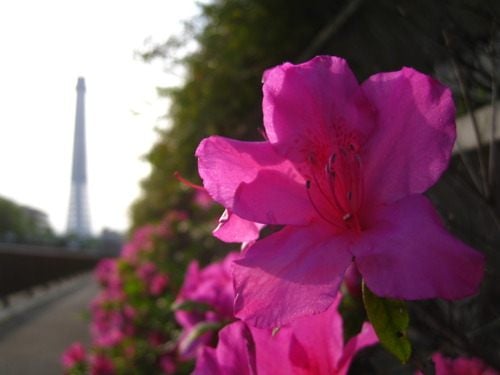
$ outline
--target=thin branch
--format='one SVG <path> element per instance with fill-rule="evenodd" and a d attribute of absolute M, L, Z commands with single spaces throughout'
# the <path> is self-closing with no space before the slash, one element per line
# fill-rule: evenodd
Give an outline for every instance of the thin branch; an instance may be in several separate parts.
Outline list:
<path fill-rule="evenodd" d="M 488 182 L 490 191 L 493 191 L 495 183 L 496 152 L 496 144 L 495 140 L 496 132 L 497 102 L 496 104 L 497 94 L 497 79 L 495 69 L 496 68 L 494 39 L 494 32 L 492 32 L 492 39 L 490 48 L 491 70 L 491 108 L 492 112 L 491 116 L 490 137 L 490 142 L 488 164 Z"/>
<path fill-rule="evenodd" d="M 475 170 L 470 161 L 457 139 L 456 143 L 457 151 L 462 161 L 467 172 L 473 183 L 473 184 L 478 191 L 481 192 L 482 187 L 481 186 L 481 182 L 478 176 L 476 175 Z"/>
<path fill-rule="evenodd" d="M 434 314 L 433 315 L 429 314 L 427 310 L 421 307 L 418 303 L 411 304 L 411 309 L 415 312 L 420 320 L 429 328 L 435 333 L 438 333 L 442 337 L 459 352 L 466 354 L 470 352 L 470 344 L 466 337 L 464 337 L 457 333 L 451 330 L 436 318 Z"/>
<path fill-rule="evenodd" d="M 319 32 L 305 50 L 299 55 L 298 61 L 302 61 L 307 59 L 313 56 L 324 44 L 333 35 L 345 24 L 358 9 L 361 4 L 364 0 L 353 0 L 348 2 L 346 6 L 342 9 L 334 19 L 324 27 Z"/>
<path fill-rule="evenodd" d="M 450 52 L 452 63 L 454 70 L 456 78 L 458 81 L 461 93 L 467 113 L 468 113 L 471 120 L 477 144 L 477 150 L 478 156 L 481 186 L 482 187 L 479 191 L 484 197 L 489 197 L 489 193 L 487 179 L 487 172 L 486 168 L 481 152 L 482 148 L 482 144 L 477 119 L 473 110 L 470 103 L 470 99 L 466 89 L 464 80 L 455 58 L 453 55 L 450 44 L 450 40 L 448 34 L 443 30 L 443 36 L 446 44 Z"/>
<path fill-rule="evenodd" d="M 481 178 L 482 192 L 484 196 L 488 197 L 489 193 L 487 181 L 487 173 L 485 164 L 481 153 L 482 147 L 482 143 L 481 136 L 478 123 L 477 118 L 473 109 L 470 103 L 471 103 L 469 95 L 465 87 L 465 83 L 463 79 L 462 74 L 458 66 L 454 63 L 454 68 L 456 76 L 459 82 L 460 89 L 464 102 L 465 107 L 471 121 L 473 128 L 477 144 L 477 151 L 479 166 L 479 173 Z"/>
<path fill-rule="evenodd" d="M 445 325 L 438 315 L 430 313 L 418 303 L 412 303 L 411 308 L 421 322 L 434 332 L 440 334 L 442 338 L 458 352 L 458 353 L 471 355 L 482 359 L 491 366 L 497 369 L 500 367 L 500 362 L 498 358 L 490 353 L 486 353 L 481 347 L 472 342 L 468 336 L 456 331 Z"/>
<path fill-rule="evenodd" d="M 488 333 L 488 332 L 497 331 L 500 329 L 500 317 L 498 317 L 487 323 L 486 324 L 471 331 L 466 333 L 467 337 L 474 338 L 476 338 Z"/>
<path fill-rule="evenodd" d="M 478 202 L 481 206 L 481 209 L 484 209 L 490 216 L 498 231 L 500 231 L 500 219 L 495 210 L 489 203 L 483 195 L 477 194 L 477 191 L 474 191 L 470 184 L 466 183 L 463 179 L 464 178 L 454 174 L 449 175 L 456 183 L 460 183 L 463 188 L 467 189 L 468 193 L 478 198 Z"/>

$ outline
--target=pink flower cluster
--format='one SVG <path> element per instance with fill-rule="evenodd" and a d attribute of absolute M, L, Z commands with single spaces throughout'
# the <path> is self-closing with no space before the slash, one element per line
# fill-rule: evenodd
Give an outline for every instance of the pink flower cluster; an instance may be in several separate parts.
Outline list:
<path fill-rule="evenodd" d="M 71 346 L 62 357 L 63 367 L 68 374 L 79 373 L 88 373 L 98 375 L 104 375 L 124 373 L 129 368 L 135 367 L 137 363 L 148 363 L 151 368 L 162 369 L 169 374 L 175 372 L 175 348 L 165 348 L 166 343 L 171 339 L 172 330 L 162 322 L 172 314 L 170 306 L 173 301 L 171 296 L 169 276 L 163 263 L 164 255 L 157 249 L 156 242 L 166 241 L 171 231 L 165 227 L 184 216 L 173 213 L 158 225 L 148 225 L 135 231 L 130 241 L 124 245 L 121 254 L 118 258 L 101 260 L 94 271 L 95 277 L 102 289 L 90 304 L 91 319 L 90 328 L 92 343 L 89 356 L 85 356 L 85 350 L 80 344 Z"/>
<path fill-rule="evenodd" d="M 201 307 L 187 310 L 178 310 L 175 315 L 177 321 L 183 329 L 179 344 L 179 350 L 181 357 L 185 359 L 194 358 L 199 347 L 213 341 L 213 331 L 206 332 L 197 337 L 192 336 L 200 324 L 215 323 L 223 325 L 234 319 L 233 308 L 234 296 L 232 274 L 232 262 L 239 257 L 237 253 L 230 253 L 224 260 L 212 264 L 201 270 L 197 261 L 193 261 L 188 267 L 183 285 L 176 299 L 176 304 L 181 305 L 187 302 L 197 302 Z"/>
<path fill-rule="evenodd" d="M 160 272 L 159 272 L 155 264 L 151 261 L 147 261 L 140 266 L 137 271 L 137 275 L 144 284 L 148 286 L 148 291 L 152 296 L 157 296 L 164 292 L 168 284 L 168 276 Z"/>
<path fill-rule="evenodd" d="M 270 329 L 261 329 L 250 326 L 241 321 L 235 322 L 225 327 L 219 334 L 219 342 L 216 349 L 206 347 L 200 352 L 196 367 L 195 374 L 201 375 L 210 374 L 274 374 L 278 375 L 297 374 L 331 374 L 342 375 L 347 374 L 350 364 L 356 353 L 363 348 L 377 342 L 378 340 L 370 324 L 365 323 L 360 333 L 352 338 L 344 345 L 342 319 L 337 309 L 340 301 L 339 295 L 330 308 L 324 313 L 298 319 L 274 332 Z"/>
<path fill-rule="evenodd" d="M 176 304 L 181 305 L 188 301 L 203 304 L 207 307 L 201 310 L 191 309 L 178 311 L 175 315 L 183 330 L 178 348 L 183 359 L 196 358 L 196 366 L 194 374 L 319 374 L 346 374 L 353 358 L 359 350 L 378 341 L 371 325 L 365 322 L 361 332 L 350 339 L 344 347 L 342 318 L 337 309 L 341 299 L 339 294 L 332 305 L 325 313 L 300 318 L 290 324 L 276 330 L 256 328 L 235 318 L 233 312 L 234 295 L 232 273 L 233 262 L 240 256 L 235 253 L 230 253 L 222 260 L 200 269 L 197 262 L 191 263 L 182 288 L 176 300 Z M 209 331 L 196 333 L 196 328 L 208 323 L 218 323 Z M 217 341 L 214 336 L 220 328 Z"/>
<path fill-rule="evenodd" d="M 61 355 L 61 363 L 63 367 L 63 370 L 68 371 L 80 365 L 84 365 L 86 358 L 86 351 L 83 345 L 79 342 L 75 342 L 67 348 L 65 352 Z"/>

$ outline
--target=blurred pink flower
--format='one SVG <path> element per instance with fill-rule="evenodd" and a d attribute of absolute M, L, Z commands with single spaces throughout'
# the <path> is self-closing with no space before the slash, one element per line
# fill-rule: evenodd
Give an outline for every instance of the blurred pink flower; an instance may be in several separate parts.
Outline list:
<path fill-rule="evenodd" d="M 248 326 L 242 321 L 234 322 L 220 331 L 217 348 L 204 347 L 199 353 L 194 375 L 227 374 L 302 375 L 310 374 L 321 375 L 343 375 L 347 374 L 352 360 L 357 352 L 367 346 L 375 344 L 378 340 L 370 324 L 365 323 L 360 333 L 352 338 L 344 345 L 343 338 L 342 319 L 337 310 L 339 297 L 325 313 L 299 318 L 289 325 L 281 327 L 277 332 L 267 329 L 261 329 Z"/>
<path fill-rule="evenodd" d="M 154 276 L 157 272 L 157 268 L 155 264 L 150 261 L 146 261 L 148 262 L 143 263 L 138 267 L 137 271 L 137 275 L 144 283 L 149 284 Z"/>
<path fill-rule="evenodd" d="M 195 189 L 194 194 L 194 202 L 199 206 L 204 209 L 207 209 L 213 206 L 214 202 L 212 198 L 210 196 L 206 191 L 205 189 Z"/>
<path fill-rule="evenodd" d="M 232 271 L 233 261 L 240 256 L 236 253 L 230 253 L 221 261 L 209 265 L 203 269 L 200 269 L 196 261 L 191 262 L 186 273 L 183 285 L 176 300 L 176 304 L 180 304 L 187 301 L 191 301 L 199 303 L 206 304 L 207 309 L 203 311 L 194 310 L 190 311 L 178 310 L 175 315 L 178 322 L 182 327 L 183 331 L 180 342 L 180 355 L 185 359 L 194 357 L 199 347 L 207 343 L 211 340 L 212 336 L 210 332 L 203 335 L 193 342 L 186 346 L 186 340 L 197 324 L 205 322 L 223 322 L 233 319 L 233 306 L 234 294 L 232 280 Z"/>
<path fill-rule="evenodd" d="M 150 331 L 147 336 L 147 340 L 150 345 L 154 347 L 157 347 L 165 343 L 166 339 L 165 335 L 162 332 L 158 331 Z"/>
<path fill-rule="evenodd" d="M 122 279 L 119 272 L 117 259 L 106 258 L 100 261 L 97 265 L 94 271 L 94 275 L 97 280 L 105 289 L 93 300 L 92 304 L 104 304 L 116 300 L 116 301 L 123 300 L 125 297 L 122 287 Z"/>
<path fill-rule="evenodd" d="M 112 258 L 105 258 L 100 260 L 96 267 L 94 271 L 94 275 L 96 279 L 100 284 L 104 286 L 108 286 L 108 284 L 119 284 L 119 274 L 116 259 Z"/>
<path fill-rule="evenodd" d="M 138 260 L 138 254 L 141 252 L 147 252 L 152 249 L 154 236 L 156 234 L 157 228 L 155 225 L 148 224 L 141 227 L 135 230 L 130 241 L 127 242 L 123 247 L 121 252 L 121 256 L 129 261 L 134 262 Z"/>
<path fill-rule="evenodd" d="M 435 364 L 435 374 L 438 375 L 496 375 L 500 374 L 499 372 L 489 367 L 479 359 L 475 358 L 459 358 L 453 359 L 444 357 L 439 353 L 435 353 L 432 357 Z M 423 375 L 418 370 L 417 375 Z"/>
<path fill-rule="evenodd" d="M 187 220 L 188 220 L 189 216 L 187 212 L 182 210 L 170 210 L 164 217 L 161 222 L 157 227 L 156 234 L 164 239 L 171 237 L 175 231 L 174 229 L 176 225 Z"/>
<path fill-rule="evenodd" d="M 76 365 L 80 363 L 84 363 L 86 360 L 86 351 L 83 345 L 78 342 L 74 342 L 76 343 L 71 344 L 62 355 L 61 359 L 61 363 L 65 371 L 72 369 Z"/>
<path fill-rule="evenodd" d="M 410 68 L 395 72 L 376 74 L 360 85 L 344 60 L 336 57 L 321 56 L 299 65 L 283 64 L 264 72 L 263 105 L 266 142 L 245 142 L 214 136 L 203 140 L 196 151 L 200 175 L 209 194 L 226 208 L 243 219 L 253 222 L 284 226 L 282 230 L 255 242 L 235 264 L 236 316 L 260 327 L 271 327 L 284 324 L 298 317 L 325 311 L 334 300 L 346 269 L 354 262 L 369 288 L 379 296 L 411 300 L 433 298 L 457 299 L 475 294 L 483 275 L 484 257 L 447 233 L 430 202 L 421 194 L 436 182 L 448 165 L 455 138 L 455 109 L 450 91 L 435 80 Z"/>
<path fill-rule="evenodd" d="M 102 354 L 96 354 L 90 357 L 90 375 L 114 375 L 115 373 L 113 362 L 109 358 Z"/>
<path fill-rule="evenodd" d="M 175 359 L 172 355 L 168 354 L 164 354 L 166 355 L 161 356 L 159 360 L 160 367 L 162 371 L 163 374 L 170 375 L 175 373 L 176 369 L 176 363 Z"/>
<path fill-rule="evenodd" d="M 151 280 L 149 286 L 149 293 L 154 296 L 158 296 L 162 294 L 165 291 L 168 284 L 169 280 L 167 276 L 163 274 L 156 274 Z"/>
<path fill-rule="evenodd" d="M 128 305 L 110 308 L 102 304 L 93 304 L 91 310 L 92 320 L 90 324 L 90 330 L 94 345 L 105 348 L 112 347 L 121 343 L 126 337 L 131 336 L 135 333 L 134 319 L 136 315 L 135 309 Z"/>

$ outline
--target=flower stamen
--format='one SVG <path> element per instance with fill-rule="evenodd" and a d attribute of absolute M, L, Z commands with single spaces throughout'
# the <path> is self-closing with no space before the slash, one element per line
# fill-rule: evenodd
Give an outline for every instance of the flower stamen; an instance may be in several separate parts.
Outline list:
<path fill-rule="evenodd" d="M 306 190 L 308 198 L 311 204 L 317 213 L 322 219 L 331 224 L 339 229 L 345 229 L 337 223 L 331 220 L 325 215 L 321 212 L 316 204 L 313 199 L 310 192 L 311 185 L 311 181 L 307 179 L 306 184 Z"/>
<path fill-rule="evenodd" d="M 327 157 L 323 159 L 323 163 L 317 161 L 322 159 L 319 155 L 311 154 L 307 156 L 310 163 L 310 177 L 306 183 L 308 198 L 313 207 L 320 217 L 337 228 L 344 230 L 353 230 L 357 232 L 361 232 L 361 226 L 357 214 L 362 204 L 363 187 L 361 165 L 361 159 L 358 153 L 359 147 L 351 142 L 347 144 L 344 140 L 334 146 L 334 151 Z M 323 164 L 323 170 L 324 176 L 317 173 Z M 311 191 L 312 186 L 312 182 L 317 190 L 317 192 Z"/>

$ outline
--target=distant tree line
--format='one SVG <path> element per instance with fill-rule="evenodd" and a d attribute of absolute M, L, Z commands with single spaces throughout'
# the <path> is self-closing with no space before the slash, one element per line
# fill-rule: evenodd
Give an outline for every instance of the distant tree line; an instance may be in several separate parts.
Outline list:
<path fill-rule="evenodd" d="M 54 232 L 49 223 L 46 214 L 41 211 L 27 206 L 20 205 L 6 198 L 0 197 L 0 241 L 5 242 L 21 243 L 40 244 L 44 244 L 53 243 L 56 237 Z"/>
<path fill-rule="evenodd" d="M 4 197 L 0 197 L 0 243 L 39 245 L 67 248 L 72 251 L 79 251 L 84 250 L 90 254 L 100 256 L 115 256 L 119 251 L 123 242 L 122 234 L 105 228 L 100 235 L 86 238 L 80 238 L 76 235 L 64 233 L 60 234 L 56 233 L 51 226 L 47 216 L 44 212 L 29 206 L 19 204 L 11 200 Z"/>

